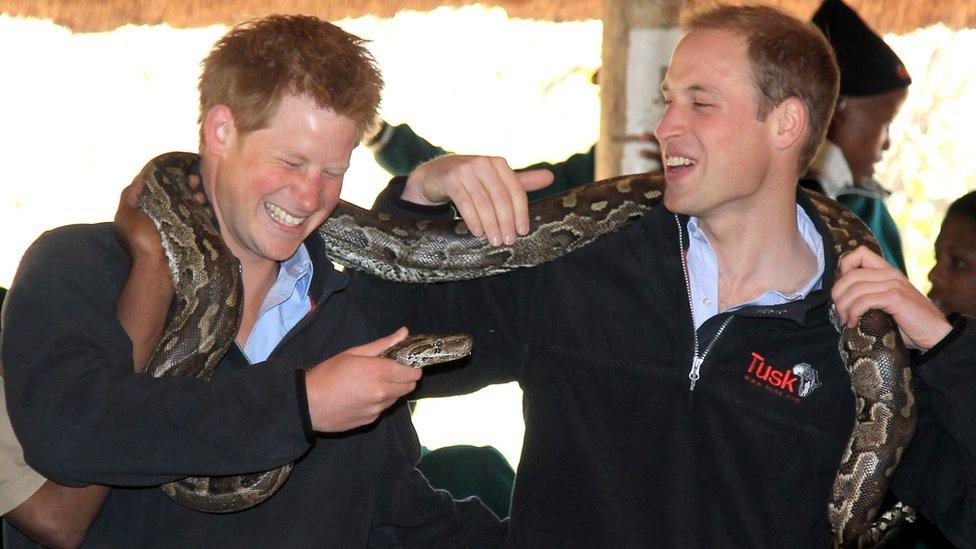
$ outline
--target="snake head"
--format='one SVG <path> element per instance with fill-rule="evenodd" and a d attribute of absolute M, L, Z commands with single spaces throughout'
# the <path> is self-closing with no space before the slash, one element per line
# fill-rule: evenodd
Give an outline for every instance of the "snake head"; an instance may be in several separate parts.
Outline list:
<path fill-rule="evenodd" d="M 381 356 L 392 359 L 403 365 L 415 368 L 421 368 L 426 366 L 455 360 L 470 355 L 472 347 L 472 337 L 467 334 L 438 335 L 418 334 L 409 337 L 403 341 L 390 347 Z"/>

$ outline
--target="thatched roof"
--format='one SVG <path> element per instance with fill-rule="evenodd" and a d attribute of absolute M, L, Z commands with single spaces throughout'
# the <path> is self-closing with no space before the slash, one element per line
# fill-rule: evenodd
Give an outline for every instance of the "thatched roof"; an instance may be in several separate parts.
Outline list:
<path fill-rule="evenodd" d="M 110 30 L 126 24 L 167 24 L 177 27 L 199 27 L 214 24 L 231 24 L 250 17 L 271 13 L 308 13 L 332 20 L 367 15 L 389 17 L 402 10 L 428 11 L 440 6 L 461 6 L 479 3 L 473 0 L 187 0 L 4 0 L 0 12 L 12 15 L 50 19 L 77 32 L 97 32 Z M 976 3 L 972 0 L 847 0 L 849 4 L 865 18 L 872 27 L 881 32 L 907 33 L 917 28 L 941 23 L 953 28 L 976 27 Z M 564 21 L 601 18 L 601 0 L 493 0 L 480 3 L 504 8 L 511 17 Z M 808 18 L 818 6 L 820 0 L 769 0 L 804 18 Z M 688 0 L 692 4 L 702 0 Z"/>

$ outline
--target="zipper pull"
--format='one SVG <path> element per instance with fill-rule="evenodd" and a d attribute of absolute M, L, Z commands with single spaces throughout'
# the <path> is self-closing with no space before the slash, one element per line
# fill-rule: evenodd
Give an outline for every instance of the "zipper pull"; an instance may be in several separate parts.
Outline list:
<path fill-rule="evenodd" d="M 696 382 L 700 377 L 700 369 L 703 362 L 705 358 L 695 355 L 693 358 L 691 369 L 688 376 L 691 381 L 689 390 L 692 391 L 694 390 Z"/>

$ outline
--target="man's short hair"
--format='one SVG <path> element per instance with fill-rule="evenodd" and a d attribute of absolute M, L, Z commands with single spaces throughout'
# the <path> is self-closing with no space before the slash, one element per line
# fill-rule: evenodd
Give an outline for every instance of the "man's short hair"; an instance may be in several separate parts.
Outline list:
<path fill-rule="evenodd" d="M 686 31 L 709 29 L 729 32 L 744 38 L 747 46 L 747 56 L 751 69 L 753 82 L 757 90 L 757 119 L 762 120 L 785 99 L 796 97 L 806 105 L 808 124 L 808 134 L 799 155 L 799 173 L 804 173 L 825 137 L 838 95 L 839 73 L 835 55 L 830 45 L 818 29 L 779 10 L 768 6 L 721 6 L 710 10 L 692 14 L 681 24 Z"/>
<path fill-rule="evenodd" d="M 381 75 L 373 57 L 364 46 L 365 40 L 344 31 L 335 25 L 311 16 L 291 15 L 274 15 L 244 22 L 234 27 L 216 43 L 204 61 L 199 84 L 200 100 L 201 147 L 203 143 L 203 122 L 209 109 L 222 104 L 228 106 L 233 114 L 237 132 L 244 134 L 266 127 L 285 95 L 308 96 L 319 106 L 355 120 L 361 133 L 375 120 L 383 84 Z"/>

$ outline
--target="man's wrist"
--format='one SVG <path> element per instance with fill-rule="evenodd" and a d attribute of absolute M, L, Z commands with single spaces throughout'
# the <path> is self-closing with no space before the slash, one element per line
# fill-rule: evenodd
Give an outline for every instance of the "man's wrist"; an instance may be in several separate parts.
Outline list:
<path fill-rule="evenodd" d="M 152 278 L 156 283 L 167 284 L 171 284 L 171 275 L 166 257 L 148 253 L 133 253 L 131 257 L 131 264 L 130 271 L 133 273 L 138 272 L 142 278 Z"/>
<path fill-rule="evenodd" d="M 922 365 L 941 353 L 944 349 L 950 346 L 954 341 L 960 337 L 967 324 L 967 318 L 957 313 L 951 313 L 946 317 L 946 321 L 949 325 L 950 329 L 943 337 L 932 346 L 924 351 L 918 350 L 912 352 L 913 360 L 916 365 Z"/>
<path fill-rule="evenodd" d="M 433 199 L 426 194 L 422 181 L 427 177 L 426 170 L 426 164 L 422 164 L 413 171 L 408 177 L 402 193 L 400 199 L 416 204 L 426 206 L 440 206 L 450 202 L 449 197 L 445 196 Z"/>

